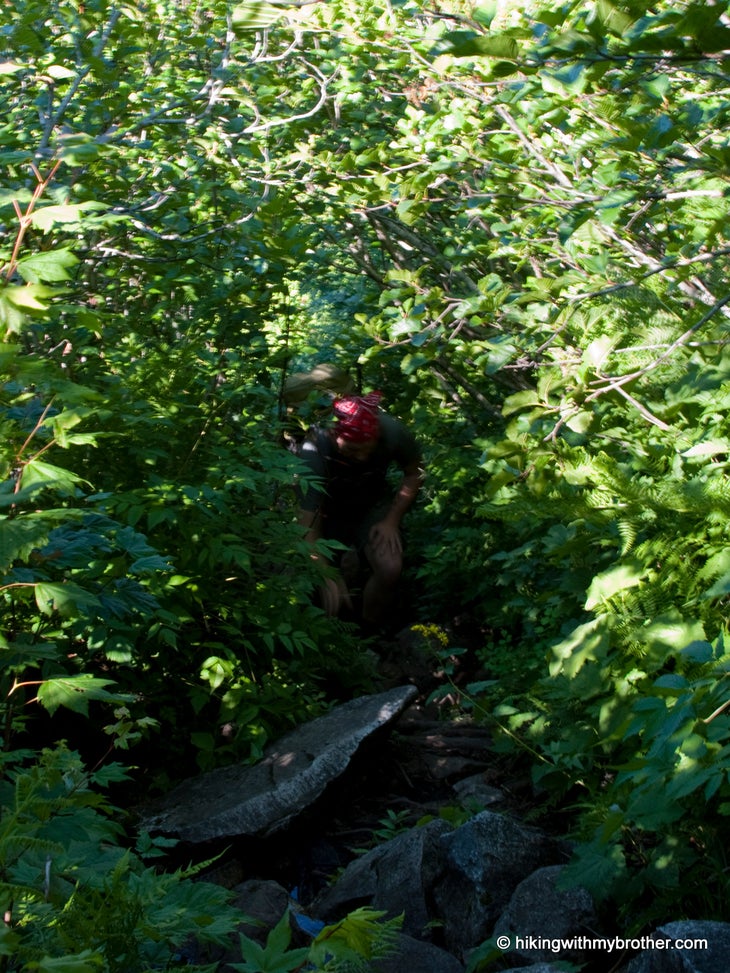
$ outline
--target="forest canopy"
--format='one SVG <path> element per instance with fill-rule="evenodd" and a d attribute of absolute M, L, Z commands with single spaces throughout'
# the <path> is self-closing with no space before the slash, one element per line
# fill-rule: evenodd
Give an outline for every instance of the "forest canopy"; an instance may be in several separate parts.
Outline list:
<path fill-rule="evenodd" d="M 0 342 L 0 639 L 5 839 L 17 841 L 18 818 L 5 812 L 19 777 L 59 772 L 48 753 L 48 713 L 94 724 L 106 747 L 83 755 L 93 766 L 143 738 L 156 789 L 166 788 L 171 755 L 202 768 L 260 756 L 265 741 L 368 685 L 369 669 L 353 629 L 326 617 L 311 599 L 319 577 L 295 521 L 292 482 L 303 470 L 284 444 L 283 384 L 291 373 L 334 361 L 364 389 L 383 389 L 385 408 L 418 431 L 429 471 L 421 501 L 408 517 L 411 620 L 444 627 L 466 614 L 479 634 L 475 651 L 488 678 L 467 690 L 466 703 L 528 767 L 546 802 L 572 801 L 578 849 L 569 874 L 643 923 L 724 901 L 730 763 L 727 628 L 730 587 L 728 253 L 730 23 L 726 2 L 428 2 L 417 0 L 288 2 L 25 0 L 0 15 Z M 34 883 L 10 865 L 0 875 L 6 885 Z"/>

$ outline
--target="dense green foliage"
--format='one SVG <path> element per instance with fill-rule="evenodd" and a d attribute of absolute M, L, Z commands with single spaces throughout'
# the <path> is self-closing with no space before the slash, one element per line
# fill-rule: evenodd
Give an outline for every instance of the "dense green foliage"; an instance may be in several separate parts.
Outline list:
<path fill-rule="evenodd" d="M 28 787 L 34 750 L 64 733 L 37 708 L 75 710 L 91 764 L 145 736 L 143 758 L 161 788 L 171 758 L 205 767 L 235 756 L 255 759 L 266 739 L 368 683 L 354 636 L 309 603 L 317 577 L 292 516 L 296 459 L 281 445 L 281 383 L 291 370 L 332 359 L 386 393 L 387 407 L 419 428 L 430 472 L 423 501 L 408 523 L 417 616 L 429 624 L 467 612 L 483 633 L 478 655 L 496 684 L 480 686 L 473 709 L 503 728 L 503 746 L 524 752 L 547 799 L 573 802 L 580 845 L 571 873 L 642 924 L 666 915 L 715 915 L 724 898 L 728 809 L 727 611 L 730 588 L 728 452 L 728 89 L 730 36 L 725 3 L 626 0 L 519 5 L 331 0 L 317 4 L 152 1 L 143 5 L 29 1 L 2 12 L 0 72 L 5 118 L 0 134 L 0 593 L 3 615 L 0 682 L 6 787 Z M 122 858 L 110 871 L 120 888 L 138 868 Z M 10 842 L 58 839 L 9 826 Z M 33 916 L 37 894 L 10 894 Z M 3 821 L 13 820 L 13 799 L 3 794 Z M 61 949 L 33 932 L 33 948 Z M 83 895 L 99 896 L 93 875 Z"/>
<path fill-rule="evenodd" d="M 0 931 L 0 962 L 3 968 L 84 973 L 102 969 L 117 972 L 155 968 L 172 969 L 187 966 L 179 953 L 190 941 L 224 944 L 238 914 L 227 904 L 225 889 L 206 883 L 185 881 L 182 873 L 158 875 L 152 867 L 144 866 L 142 856 L 158 850 L 146 835 L 135 850 L 123 847 L 121 825 L 113 820 L 115 809 L 99 794 L 99 788 L 124 777 L 117 764 L 88 775 L 77 755 L 62 748 L 43 752 L 37 765 L 16 775 L 13 784 L 2 783 L 3 818 L 0 830 L 0 882 L 5 910 L 12 911 L 12 927 L 7 918 Z"/>

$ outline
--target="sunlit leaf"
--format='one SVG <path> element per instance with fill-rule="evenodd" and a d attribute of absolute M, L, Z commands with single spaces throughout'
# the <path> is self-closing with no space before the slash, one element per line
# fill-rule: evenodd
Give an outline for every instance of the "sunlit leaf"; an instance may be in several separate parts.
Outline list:
<path fill-rule="evenodd" d="M 40 611 L 45 614 L 56 612 L 63 616 L 69 617 L 81 614 L 85 614 L 90 610 L 94 611 L 101 607 L 101 603 L 96 596 L 76 583 L 69 581 L 59 583 L 39 582 L 34 585 L 36 603 Z"/>
<path fill-rule="evenodd" d="M 245 0 L 245 2 L 237 4 L 232 10 L 231 21 L 234 31 L 260 30 L 270 26 L 281 18 L 289 4 L 285 2 L 276 2 L 276 0 Z"/>
<path fill-rule="evenodd" d="M 65 204 L 42 206 L 34 210 L 31 218 L 34 225 L 44 232 L 47 232 L 57 225 L 78 225 L 82 223 L 85 214 L 107 210 L 107 205 L 98 201 L 89 200 L 78 204 Z"/>
<path fill-rule="evenodd" d="M 726 454 L 730 455 L 730 439 L 713 439 L 698 443 L 682 453 L 683 456 L 688 458 L 714 456 L 720 454 Z"/>
<path fill-rule="evenodd" d="M 33 488 L 44 487 L 62 492 L 73 493 L 78 486 L 88 483 L 80 476 L 67 469 L 39 460 L 31 460 L 24 466 L 21 481 L 24 488 Z"/>
<path fill-rule="evenodd" d="M 72 276 L 68 271 L 79 263 L 78 259 L 69 249 L 56 249 L 58 250 L 43 251 L 33 254 L 18 261 L 18 271 L 24 279 L 30 283 L 53 282 L 68 280 Z"/>
<path fill-rule="evenodd" d="M 647 575 L 647 568 L 638 561 L 628 561 L 617 565 L 596 576 L 591 583 L 585 605 L 587 610 L 592 610 L 622 591 L 640 585 Z"/>
<path fill-rule="evenodd" d="M 453 31 L 444 35 L 439 47 L 439 53 L 447 53 L 456 58 L 477 57 L 491 57 L 501 59 L 516 59 L 519 55 L 519 45 L 515 39 L 504 35 L 491 35 L 487 36 L 471 31 Z"/>
<path fill-rule="evenodd" d="M 66 676 L 47 679 L 38 687 L 38 701 L 52 714 L 61 706 L 88 716 L 89 701 L 111 702 L 128 701 L 131 697 L 111 692 L 105 688 L 114 684 L 113 680 L 83 674 L 74 676 Z"/>
<path fill-rule="evenodd" d="M 576 627 L 551 650 L 552 658 L 550 665 L 551 676 L 562 672 L 567 678 L 572 678 L 579 672 L 586 662 L 599 660 L 605 654 L 610 644 L 610 623 L 604 615 Z"/>

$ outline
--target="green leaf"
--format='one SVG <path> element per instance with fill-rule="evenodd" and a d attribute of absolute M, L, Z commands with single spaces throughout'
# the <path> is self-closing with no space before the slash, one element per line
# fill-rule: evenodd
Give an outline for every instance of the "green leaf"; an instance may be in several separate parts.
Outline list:
<path fill-rule="evenodd" d="M 107 205 L 97 201 L 90 200 L 79 204 L 62 204 L 39 207 L 32 212 L 31 219 L 34 225 L 43 232 L 47 232 L 57 225 L 82 225 L 84 214 L 106 210 Z"/>
<path fill-rule="evenodd" d="M 580 845 L 560 874 L 559 887 L 563 888 L 584 887 L 599 903 L 609 896 L 612 889 L 620 885 L 626 876 L 626 863 L 624 853 L 619 844 L 615 842 L 605 843 L 597 840 L 588 844 Z"/>
<path fill-rule="evenodd" d="M 692 642 L 680 651 L 679 655 L 683 658 L 695 663 L 704 664 L 712 660 L 713 656 L 713 648 L 711 643 L 702 640 Z"/>
<path fill-rule="evenodd" d="M 519 69 L 519 65 L 512 61 L 498 61 L 491 66 L 491 76 L 498 79 L 501 78 L 508 77 L 517 73 Z"/>
<path fill-rule="evenodd" d="M 6 288 L 4 292 L 8 299 L 19 308 L 30 310 L 45 310 L 48 305 L 48 300 L 59 292 L 52 289 L 45 287 L 41 284 L 29 284 L 25 286 L 15 286 Z"/>
<path fill-rule="evenodd" d="M 503 60 L 515 60 L 519 57 L 520 49 L 516 39 L 504 35 L 484 36 L 472 31 L 453 31 L 445 34 L 439 46 L 439 53 L 447 53 L 456 58 L 473 57 L 494 57 Z"/>
<path fill-rule="evenodd" d="M 16 333 L 20 331 L 27 316 L 48 312 L 50 299 L 58 293 L 42 284 L 26 284 L 25 286 L 17 285 L 10 285 L 0 286 L 0 323 L 5 324 L 8 331 Z"/>
<path fill-rule="evenodd" d="M 97 677 L 87 674 L 46 679 L 38 688 L 38 700 L 51 715 L 61 706 L 88 717 L 88 706 L 90 701 L 112 702 L 129 701 L 134 697 L 108 691 L 105 687 L 115 684 L 112 680 Z"/>
<path fill-rule="evenodd" d="M 93 773 L 93 780 L 96 785 L 103 788 L 113 783 L 118 783 L 130 780 L 130 775 L 127 769 L 123 765 L 118 762 L 112 762 L 101 767 Z M 173 846 L 178 842 L 174 839 L 168 839 L 169 846 Z M 166 839 L 159 838 L 162 842 Z"/>
<path fill-rule="evenodd" d="M 17 952 L 21 941 L 17 933 L 11 929 L 7 923 L 3 923 L 0 927 L 0 956 L 17 956 Z M 0 64 L 0 74 L 2 66 Z"/>
<path fill-rule="evenodd" d="M 631 14 L 625 5 L 619 6 L 609 0 L 598 0 L 597 7 L 598 15 L 601 21 L 609 31 L 621 38 L 635 21 L 636 17 Z"/>
<path fill-rule="evenodd" d="M 552 658 L 549 668 L 551 676 L 562 674 L 569 678 L 575 677 L 587 661 L 596 661 L 605 655 L 610 645 L 610 623 L 607 616 L 600 616 L 590 621 L 578 626 L 565 638 L 551 649 Z"/>
<path fill-rule="evenodd" d="M 19 261 L 17 267 L 19 273 L 28 283 L 55 282 L 70 279 L 69 269 L 79 263 L 78 259 L 69 249 L 60 249 L 36 253 Z"/>
<path fill-rule="evenodd" d="M 281 954 L 287 950 L 291 941 L 291 932 L 289 911 L 287 909 L 277 924 L 268 934 L 266 944 L 266 950 Z"/>
<path fill-rule="evenodd" d="M 502 411 L 505 416 L 515 413 L 526 408 L 537 406 L 543 404 L 535 390 L 530 389 L 518 392 L 510 396 L 504 401 Z"/>
<path fill-rule="evenodd" d="M 0 666 L 7 671 L 22 671 L 43 661 L 56 661 L 59 657 L 59 650 L 55 643 L 47 642 L 41 642 L 28 644 L 18 641 L 14 641 L 7 645 L 0 645 Z"/>
<path fill-rule="evenodd" d="M 698 573 L 698 577 L 702 579 L 709 579 L 730 572 L 730 547 L 717 551 L 709 557 Z"/>
<path fill-rule="evenodd" d="M 259 30 L 271 26 L 285 14 L 283 8 L 290 4 L 274 0 L 245 0 L 245 2 L 238 4 L 232 9 L 231 22 L 234 32 L 238 31 Z"/>
<path fill-rule="evenodd" d="M 38 971 L 38 973 L 93 973 L 104 968 L 105 962 L 102 955 L 87 948 L 80 953 L 59 957 L 44 956 L 40 961 L 32 961 L 26 964 L 24 969 L 28 971 Z"/>
<path fill-rule="evenodd" d="M 730 454 L 730 440 L 726 439 L 713 439 L 698 443 L 682 453 L 681 455 L 688 458 L 714 456 L 720 454 Z"/>
<path fill-rule="evenodd" d="M 44 73 L 55 80 L 67 80 L 76 76 L 76 72 L 60 64 L 52 64 L 44 69 Z"/>
<path fill-rule="evenodd" d="M 130 565 L 129 570 L 131 574 L 139 575 L 152 574 L 161 571 L 171 571 L 171 565 L 165 558 L 157 554 L 145 556 L 137 559 Z"/>
<path fill-rule="evenodd" d="M 637 561 L 628 561 L 614 566 L 594 578 L 588 590 L 585 605 L 586 610 L 594 610 L 619 592 L 640 585 L 648 573 L 646 566 Z"/>
<path fill-rule="evenodd" d="M 483 3 L 473 9 L 471 16 L 473 20 L 487 27 L 490 26 L 498 12 L 499 6 L 497 0 L 490 0 L 490 3 Z"/>
<path fill-rule="evenodd" d="M 555 94 L 563 94 L 567 93 L 572 95 L 581 94 L 585 89 L 587 82 L 586 66 L 584 62 L 576 62 L 557 70 L 547 70 L 540 72 L 540 76 L 544 91 Z"/>
<path fill-rule="evenodd" d="M 245 963 L 229 963 L 230 968 L 240 973 L 289 973 L 302 967 L 306 962 L 310 952 L 307 948 L 288 949 L 291 935 L 289 928 L 289 913 L 288 909 L 268 936 L 266 946 L 263 947 L 245 935 L 240 935 L 240 950 Z"/>
<path fill-rule="evenodd" d="M 669 673 L 663 675 L 656 679 L 653 685 L 654 690 L 658 691 L 658 695 L 678 697 L 687 691 L 689 684 L 687 680 L 681 675 L 674 673 Z"/>
<path fill-rule="evenodd" d="M 649 831 L 659 831 L 679 820 L 683 814 L 683 809 L 681 805 L 668 799 L 658 801 L 656 781 L 651 784 L 635 789 L 629 798 L 626 809 L 626 815 L 628 820 Z"/>
<path fill-rule="evenodd" d="M 568 419 L 565 424 L 572 431 L 582 435 L 588 431 L 592 424 L 595 417 L 593 413 L 588 411 L 579 411 Z"/>
<path fill-rule="evenodd" d="M 607 335 L 604 335 L 590 342 L 583 353 L 583 362 L 595 369 L 601 368 L 612 349 L 615 343 L 615 339 Z"/>
<path fill-rule="evenodd" d="M 0 572 L 6 572 L 15 560 L 25 560 L 35 548 L 39 548 L 43 546 L 55 524 L 40 516 L 28 516 L 11 520 L 6 518 L 0 518 Z"/>
<path fill-rule="evenodd" d="M 671 651 L 678 651 L 695 642 L 705 640 L 705 634 L 703 626 L 699 620 L 683 617 L 679 610 L 674 609 L 655 618 L 635 631 L 635 638 L 646 646 L 659 662 Z"/>
<path fill-rule="evenodd" d="M 385 925 L 380 922 L 387 913 L 363 906 L 351 912 L 340 922 L 324 927 L 314 940 L 310 952 L 310 961 L 323 963 L 331 956 L 344 961 L 352 959 L 356 961 L 369 960 L 374 957 L 374 945 L 382 939 L 388 940 L 394 938 L 398 927 L 402 924 L 403 916 L 398 917 Z"/>
<path fill-rule="evenodd" d="M 34 585 L 35 597 L 39 610 L 45 614 L 51 614 L 56 611 L 63 616 L 68 617 L 87 614 L 91 610 L 101 609 L 101 603 L 98 598 L 75 582 L 68 581 L 60 583 L 39 582 Z"/>
<path fill-rule="evenodd" d="M 730 591 L 730 572 L 717 579 L 713 585 L 704 593 L 703 598 L 708 599 L 721 598 L 726 596 Z"/>
<path fill-rule="evenodd" d="M 21 481 L 23 488 L 38 488 L 42 487 L 52 489 L 64 493 L 74 494 L 77 487 L 82 484 L 88 484 L 88 482 L 73 472 L 39 460 L 33 460 L 24 465 Z"/>

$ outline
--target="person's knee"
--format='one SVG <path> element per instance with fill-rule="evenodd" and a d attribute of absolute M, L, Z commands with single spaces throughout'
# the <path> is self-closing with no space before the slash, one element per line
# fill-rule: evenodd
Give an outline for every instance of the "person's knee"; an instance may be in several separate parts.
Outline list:
<path fill-rule="evenodd" d="M 402 573 L 403 565 L 403 561 L 400 553 L 377 553 L 368 554 L 373 574 L 378 583 L 386 587 L 395 586 L 398 582 Z"/>

